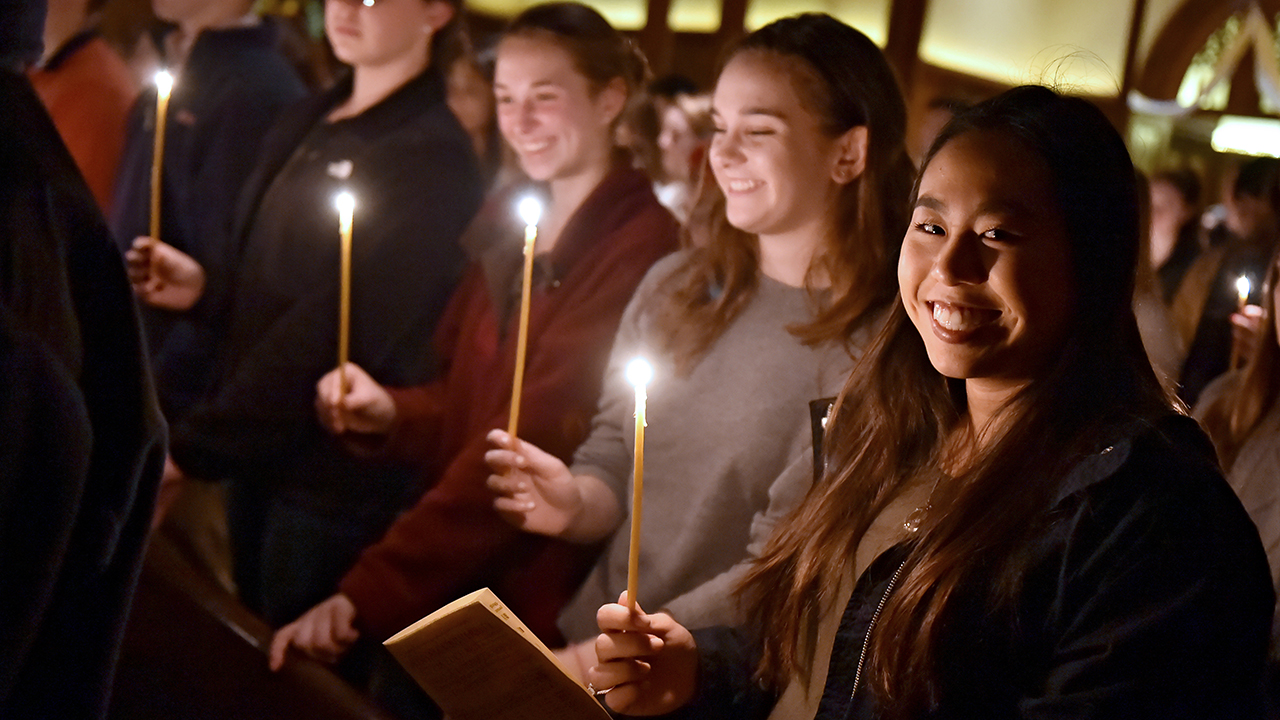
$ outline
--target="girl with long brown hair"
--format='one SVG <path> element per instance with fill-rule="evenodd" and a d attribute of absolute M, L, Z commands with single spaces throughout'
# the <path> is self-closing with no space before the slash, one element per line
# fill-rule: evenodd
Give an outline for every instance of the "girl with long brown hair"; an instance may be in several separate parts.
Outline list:
<path fill-rule="evenodd" d="M 1280 403 L 1275 402 L 1280 395 L 1280 315 L 1277 304 L 1280 292 L 1280 250 L 1272 256 L 1262 293 L 1262 314 L 1254 347 L 1243 369 L 1228 372 L 1207 386 L 1194 411 L 1212 440 L 1227 478 L 1257 526 L 1269 559 L 1274 586 L 1280 587 L 1280 484 L 1276 481 L 1280 473 Z M 1276 655 L 1278 630 L 1273 626 L 1272 656 Z"/>
<path fill-rule="evenodd" d="M 904 149 L 905 105 L 879 48 L 859 32 L 826 15 L 811 14 L 780 20 L 749 35 L 733 50 L 717 82 L 712 106 L 716 129 L 709 151 L 709 170 L 690 221 L 686 249 L 654 267 L 632 301 L 618 333 L 594 430 L 568 467 L 523 440 L 517 445 L 503 432 L 491 436 L 499 448 L 488 453 L 498 508 L 525 530 L 590 544 L 608 538 L 624 518 L 631 479 L 633 393 L 622 369 L 636 355 L 646 356 L 656 371 L 648 392 L 644 526 L 641 533 L 640 593 L 694 626 L 728 623 L 739 617 L 730 592 L 778 519 L 793 507 L 814 479 L 810 401 L 834 396 L 853 361 L 875 332 L 893 293 L 893 274 L 912 171 Z M 583 671 L 594 662 L 595 611 L 627 584 L 628 545 L 615 541 L 561 617 L 560 626 L 576 651 L 567 657 Z"/>
<path fill-rule="evenodd" d="M 1131 306 L 1139 233 L 1133 166 L 1119 136 L 1096 107 L 1039 87 L 1022 87 L 961 113 L 944 129 L 923 162 L 899 265 L 900 303 L 846 386 L 832 419 L 827 474 L 775 534 L 743 585 L 750 609 L 746 630 L 687 631 L 664 613 L 631 615 L 623 604 L 600 609 L 599 665 L 587 676 L 617 711 L 648 715 L 676 710 L 700 718 L 1085 718 L 1256 717 L 1261 711 L 1258 686 L 1273 598 L 1256 532 L 1213 463 L 1212 453 L 1195 423 L 1174 411 L 1144 355 Z"/>

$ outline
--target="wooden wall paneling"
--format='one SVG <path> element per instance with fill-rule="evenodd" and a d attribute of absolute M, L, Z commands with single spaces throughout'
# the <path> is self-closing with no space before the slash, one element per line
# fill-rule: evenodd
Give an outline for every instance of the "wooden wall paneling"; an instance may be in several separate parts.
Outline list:
<path fill-rule="evenodd" d="M 892 0 L 885 49 L 885 56 L 897 75 L 904 92 L 911 92 L 916 67 L 918 63 L 919 49 L 925 17 L 929 0 Z"/>
<path fill-rule="evenodd" d="M 716 46 L 724 47 L 740 38 L 745 32 L 746 13 L 749 0 L 721 0 L 722 6 L 721 26 L 716 34 Z"/>
<path fill-rule="evenodd" d="M 1130 18 L 1130 23 L 1119 95 L 1122 98 L 1126 98 L 1133 85 L 1138 46 L 1142 35 L 1147 3 L 1147 0 L 1134 0 Z"/>
<path fill-rule="evenodd" d="M 645 27 L 638 33 L 638 42 L 647 59 L 655 77 L 672 72 L 673 57 L 675 45 L 673 33 L 667 23 L 672 0 L 648 0 Z"/>

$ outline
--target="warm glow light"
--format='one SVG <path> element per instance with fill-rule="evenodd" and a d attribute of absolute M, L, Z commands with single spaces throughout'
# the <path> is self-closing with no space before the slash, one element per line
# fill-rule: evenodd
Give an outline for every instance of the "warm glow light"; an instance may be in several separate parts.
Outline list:
<path fill-rule="evenodd" d="M 341 213 L 350 214 L 354 211 L 355 203 L 354 196 L 349 192 L 343 191 L 336 194 L 334 202 L 336 207 Z"/>
<path fill-rule="evenodd" d="M 1251 282 L 1247 276 L 1241 275 L 1236 282 L 1236 287 L 1240 306 L 1246 304 L 1250 294 L 1251 288 Z"/>
<path fill-rule="evenodd" d="M 644 387 L 652 380 L 653 372 L 651 365 L 642 358 L 635 358 L 628 363 L 625 373 L 628 380 L 633 386 L 640 387 Z"/>
<path fill-rule="evenodd" d="M 157 88 L 159 95 L 167 98 L 171 93 L 173 85 L 173 77 L 167 70 L 161 70 L 156 73 L 154 77 L 154 82 Z"/>
<path fill-rule="evenodd" d="M 541 204 L 535 197 L 525 197 L 518 202 L 517 209 L 518 214 L 527 227 L 536 226 L 541 218 L 542 210 Z"/>
<path fill-rule="evenodd" d="M 638 31 L 645 27 L 647 15 L 647 3 L 640 0 L 591 0 L 588 4 L 602 15 L 615 28 L 621 31 Z M 539 4 L 539 0 L 469 0 L 466 5 L 467 11 L 496 18 L 511 18 L 530 7 Z"/>
<path fill-rule="evenodd" d="M 1280 157 L 1280 120 L 1237 116 L 1221 116 L 1211 136 L 1211 145 L 1215 151 L 1263 157 Z"/>

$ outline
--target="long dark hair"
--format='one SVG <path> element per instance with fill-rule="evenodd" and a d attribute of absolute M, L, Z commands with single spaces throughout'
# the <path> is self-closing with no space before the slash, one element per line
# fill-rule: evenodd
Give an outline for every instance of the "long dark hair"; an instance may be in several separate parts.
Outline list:
<path fill-rule="evenodd" d="M 759 53 L 785 64 L 803 102 L 820 118 L 824 130 L 835 138 L 858 126 L 868 127 L 868 152 L 863 174 L 842 188 L 832 237 L 809 271 L 822 270 L 831 279 L 832 297 L 810 323 L 790 330 L 808 344 L 844 338 L 892 298 L 895 288 L 895 267 L 908 214 L 906 205 L 913 169 L 905 149 L 905 104 L 893 74 L 878 47 L 861 32 L 825 14 L 811 13 L 780 19 L 748 35 L 731 50 L 721 67 L 743 52 Z M 746 304 L 758 283 L 759 259 L 756 237 L 731 226 L 725 216 L 725 198 L 705 164 L 685 240 L 691 251 L 688 265 L 672 276 L 668 302 L 657 314 L 657 328 L 679 367 L 686 368 L 710 347 Z"/>
<path fill-rule="evenodd" d="M 1109 427 L 1166 413 L 1170 406 L 1143 350 L 1131 304 L 1140 233 L 1133 165 L 1120 137 L 1094 105 L 1039 87 L 1020 87 L 961 113 L 943 130 L 922 162 L 925 169 L 946 143 L 968 132 L 989 131 L 1008 135 L 1045 159 L 1070 242 L 1076 299 L 1064 349 L 1047 370 L 1001 409 L 1003 431 L 954 479 L 938 486 L 910 550 L 903 573 L 870 638 L 868 677 L 876 696 L 893 699 L 891 713 L 904 718 L 938 702 L 937 650 L 951 601 L 960 587 L 989 587 L 994 607 L 1017 595 L 1028 561 L 1025 539 L 1044 529 L 1052 496 L 1076 458 L 1095 450 Z M 869 526 L 908 481 L 944 472 L 943 441 L 967 412 L 963 381 L 945 378 L 931 365 L 922 340 L 899 301 L 879 338 L 849 379 L 830 423 L 827 474 L 775 535 L 743 585 L 753 627 L 763 628 L 762 679 L 778 685 L 800 672 L 804 632 L 836 593 L 840 577 L 852 574 L 852 557 Z"/>

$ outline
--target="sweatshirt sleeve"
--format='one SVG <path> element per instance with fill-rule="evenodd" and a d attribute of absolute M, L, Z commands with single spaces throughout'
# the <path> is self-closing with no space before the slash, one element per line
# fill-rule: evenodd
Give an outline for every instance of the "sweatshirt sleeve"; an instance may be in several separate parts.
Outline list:
<path fill-rule="evenodd" d="M 654 301 L 656 287 L 672 273 L 672 268 L 682 262 L 683 253 L 678 253 L 654 266 L 646 276 L 624 312 L 610 355 L 601 390 L 599 404 L 592 421 L 590 434 L 574 454 L 570 471 L 575 475 L 593 476 L 604 482 L 614 493 L 621 507 L 626 507 L 632 466 L 632 452 L 626 438 L 633 428 L 621 426 L 619 419 L 631 417 L 635 394 L 625 377 L 625 366 L 638 355 L 643 354 L 645 345 L 644 315 Z"/>
<path fill-rule="evenodd" d="M 812 485 L 813 473 L 812 442 L 808 447 L 792 461 L 770 487 L 768 493 L 768 505 L 755 513 L 751 523 L 749 541 L 744 558 L 728 569 L 667 603 L 664 609 L 686 627 L 695 628 L 704 627 L 724 621 L 724 617 L 737 617 L 736 589 L 753 561 L 760 556 L 775 527 L 796 507 Z"/>

